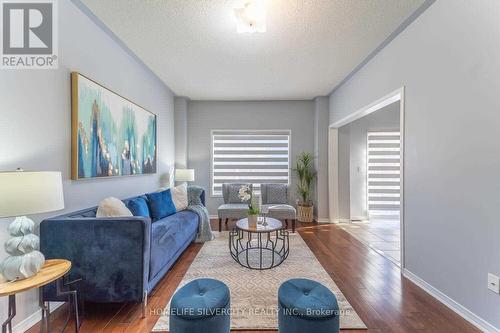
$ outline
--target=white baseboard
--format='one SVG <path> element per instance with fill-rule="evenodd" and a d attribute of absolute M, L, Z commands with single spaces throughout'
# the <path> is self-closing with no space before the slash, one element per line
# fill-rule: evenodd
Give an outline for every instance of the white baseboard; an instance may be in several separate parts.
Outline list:
<path fill-rule="evenodd" d="M 335 223 L 349 223 L 352 221 L 348 218 L 337 218 L 339 219 L 335 219 L 334 222 Z"/>
<path fill-rule="evenodd" d="M 219 218 L 218 215 L 209 215 L 209 218 L 212 219 L 218 219 Z"/>
<path fill-rule="evenodd" d="M 366 216 L 351 216 L 350 221 L 367 221 L 368 219 L 368 217 Z"/>
<path fill-rule="evenodd" d="M 406 269 L 403 269 L 403 276 L 407 278 L 439 301 L 463 318 L 476 327 L 482 331 L 486 332 L 495 333 L 500 333 L 500 329 L 494 326 L 485 320 L 481 318 L 434 287 L 413 273 Z"/>
<path fill-rule="evenodd" d="M 38 323 L 41 319 L 41 309 L 39 309 L 31 315 L 26 318 L 13 327 L 13 333 L 23 333 Z M 50 302 L 50 309 L 51 313 L 64 304 L 64 302 Z"/>

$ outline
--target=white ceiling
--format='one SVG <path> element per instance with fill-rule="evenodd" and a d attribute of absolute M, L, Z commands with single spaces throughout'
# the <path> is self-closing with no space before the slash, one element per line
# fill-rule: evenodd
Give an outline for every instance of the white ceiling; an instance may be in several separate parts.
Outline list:
<path fill-rule="evenodd" d="M 267 16 L 267 33 L 237 34 L 233 8 L 242 5 L 242 0 L 82 0 L 91 11 L 101 20 L 178 95 L 197 100 L 241 100 L 306 99 L 326 95 L 410 16 L 425 0 L 266 0 Z"/>

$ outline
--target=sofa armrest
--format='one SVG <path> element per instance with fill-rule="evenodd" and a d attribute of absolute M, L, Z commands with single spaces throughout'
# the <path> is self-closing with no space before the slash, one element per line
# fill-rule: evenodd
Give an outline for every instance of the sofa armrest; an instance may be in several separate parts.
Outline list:
<path fill-rule="evenodd" d="M 151 222 L 149 218 L 141 217 L 97 218 L 72 218 L 62 217 L 44 220 L 40 225 L 40 249 L 47 259 L 60 258 L 69 260 L 73 263 L 70 272 L 70 278 L 83 278 L 84 296 L 85 300 L 97 302 L 109 302 L 142 301 L 144 293 L 147 289 L 149 274 Z M 55 296 L 55 288 L 53 284 L 44 290 L 44 297 L 48 300 L 58 300 Z"/>

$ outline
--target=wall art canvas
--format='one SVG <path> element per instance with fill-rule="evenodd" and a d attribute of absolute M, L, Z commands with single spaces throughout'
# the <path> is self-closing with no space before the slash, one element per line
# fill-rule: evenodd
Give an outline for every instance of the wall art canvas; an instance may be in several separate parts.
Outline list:
<path fill-rule="evenodd" d="M 72 179 L 83 179 L 156 173 L 157 159 L 156 115 L 77 72 L 73 72 L 71 76 L 72 90 Z"/>

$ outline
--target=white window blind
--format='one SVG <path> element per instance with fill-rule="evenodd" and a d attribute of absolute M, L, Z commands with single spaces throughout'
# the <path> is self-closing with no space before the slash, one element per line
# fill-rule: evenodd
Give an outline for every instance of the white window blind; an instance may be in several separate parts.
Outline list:
<path fill-rule="evenodd" d="M 257 193 L 260 189 L 260 183 L 282 183 L 289 184 L 290 176 L 290 130 L 271 131 L 257 130 L 252 131 L 242 130 L 212 130 L 212 195 L 222 195 L 222 183 L 252 183 Z"/>
<path fill-rule="evenodd" d="M 400 219 L 400 132 L 368 132 L 367 137 L 367 183 L 368 187 L 367 192 L 368 210 L 370 219 Z"/>

